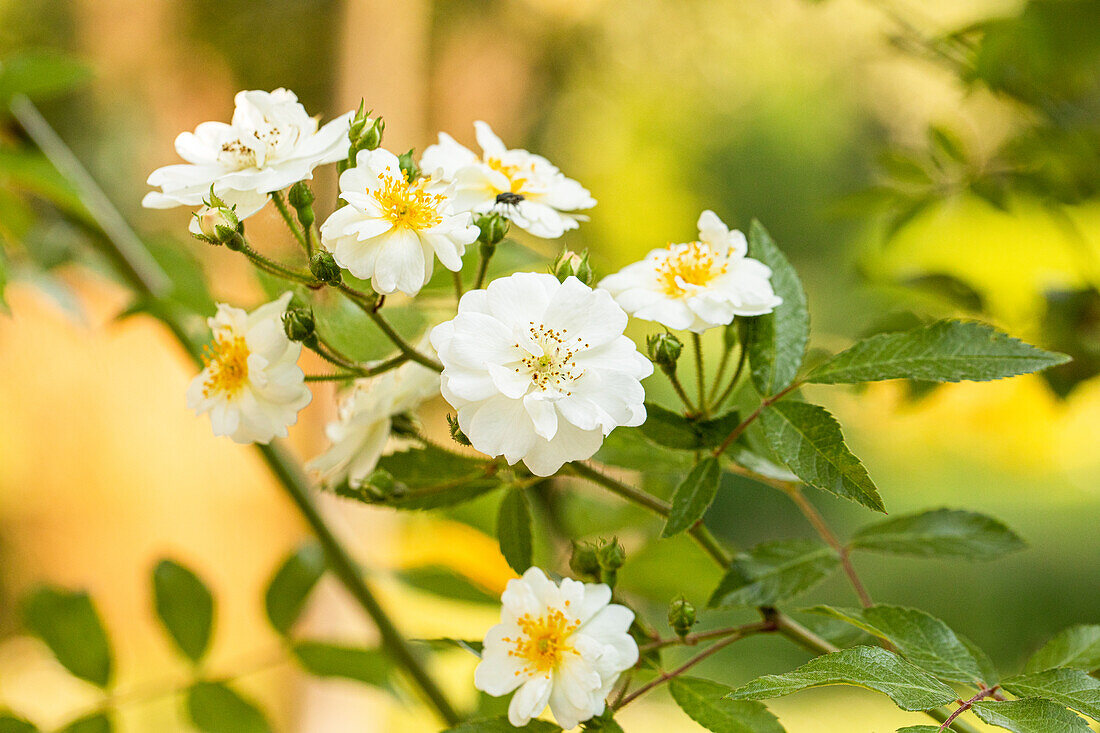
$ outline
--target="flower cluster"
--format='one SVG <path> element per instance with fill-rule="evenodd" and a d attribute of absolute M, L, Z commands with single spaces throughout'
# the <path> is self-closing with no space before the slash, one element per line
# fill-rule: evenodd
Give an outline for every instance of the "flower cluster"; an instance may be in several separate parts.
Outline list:
<path fill-rule="evenodd" d="M 355 490 L 369 482 L 394 435 L 429 444 L 428 430 L 410 417 L 438 394 L 458 413 L 447 417 L 454 440 L 480 454 L 482 477 L 501 473 L 522 484 L 558 474 L 568 464 L 592 458 L 613 430 L 640 426 L 647 418 L 644 382 L 658 366 L 674 379 L 680 344 L 672 333 L 655 336 L 647 359 L 626 332 L 630 316 L 697 333 L 744 316 L 764 315 L 782 303 L 770 284 L 771 270 L 748 255 L 747 239 L 707 210 L 698 218 L 699 240 L 660 249 L 591 287 L 595 279 L 588 255 L 563 250 L 546 273 L 516 272 L 484 281 L 509 225 L 541 238 L 556 238 L 577 227 L 595 201 L 586 189 L 539 155 L 506 147 L 485 122 L 475 123 L 479 155 L 442 132 L 418 163 L 380 147 L 385 123 L 360 109 L 319 127 L 288 90 L 238 93 L 231 125 L 209 121 L 178 137 L 175 146 L 187 163 L 159 169 L 150 176 L 146 207 L 196 206 L 190 229 L 197 238 L 241 252 L 258 268 L 299 288 L 249 313 L 223 303 L 208 323 L 213 333 L 201 371 L 187 391 L 187 405 L 201 414 L 209 413 L 214 432 L 241 443 L 264 443 L 283 436 L 312 397 L 306 381 L 336 381 L 345 388 L 327 433 L 331 446 L 307 465 L 323 486 Z M 607 697 L 622 673 L 638 662 L 639 648 L 629 632 L 635 613 L 610 599 L 623 548 L 612 541 L 571 567 L 581 577 L 605 582 L 553 581 L 537 567 L 510 581 L 502 599 L 501 623 L 488 630 L 474 683 L 490 696 L 513 694 L 507 716 L 512 725 L 523 726 L 548 707 L 559 724 L 568 729 L 605 712 Z M 456 275 L 454 314 L 441 315 L 439 302 L 422 311 L 436 323 L 415 346 L 388 320 L 387 295 L 417 296 L 430 283 L 436 260 Z M 325 288 L 361 318 L 349 336 L 372 330 L 392 342 L 392 355 L 380 361 L 360 362 L 331 338 L 334 329 L 313 299 Z M 307 265 L 274 261 L 248 242 L 244 221 L 274 195 Z M 314 196 L 306 184 L 317 165 L 339 162 L 339 202 L 315 228 Z M 304 345 L 335 372 L 305 375 L 298 362 Z M 463 286 L 467 247 L 480 240 L 473 289 Z M 691 624 L 680 612 L 675 629 L 685 635 Z"/>

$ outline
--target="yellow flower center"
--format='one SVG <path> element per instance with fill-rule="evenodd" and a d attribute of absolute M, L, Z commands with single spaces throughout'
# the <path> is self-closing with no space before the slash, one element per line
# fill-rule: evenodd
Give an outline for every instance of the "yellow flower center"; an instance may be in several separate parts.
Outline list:
<path fill-rule="evenodd" d="M 248 367 L 247 360 L 250 353 L 245 339 L 240 336 L 216 336 L 213 345 L 206 346 L 202 358 L 208 373 L 203 385 L 203 395 L 208 398 L 217 393 L 222 393 L 231 398 L 235 397 L 241 390 L 247 381 L 248 375 Z"/>
<path fill-rule="evenodd" d="M 497 158 L 488 158 L 485 162 L 490 168 L 503 174 L 509 181 L 509 187 L 508 191 L 512 193 L 523 193 L 523 189 L 528 179 L 520 175 L 526 172 L 525 169 L 518 165 L 507 165 Z M 529 166 L 526 170 L 533 172 L 533 166 Z"/>
<path fill-rule="evenodd" d="M 502 641 L 514 645 L 508 654 L 524 662 L 524 668 L 515 672 L 517 676 L 523 673 L 542 673 L 548 676 L 550 671 L 556 668 L 565 654 L 576 653 L 570 642 L 570 636 L 580 625 L 580 621 L 569 621 L 561 610 L 548 608 L 545 614 L 536 618 L 527 613 L 516 621 L 523 635 L 516 638 L 505 637 Z"/>
<path fill-rule="evenodd" d="M 564 391 L 567 396 L 572 393 L 562 389 L 581 377 L 585 371 L 578 368 L 575 359 L 577 353 L 590 345 L 578 339 L 567 339 L 566 331 L 550 328 L 530 322 L 529 334 L 531 340 L 541 348 L 542 354 L 535 356 L 518 343 L 514 344 L 515 348 L 522 350 L 524 355 L 520 358 L 521 366 L 517 366 L 514 371 L 521 374 L 524 369 L 529 373 L 533 384 L 542 392 L 552 388 Z"/>
<path fill-rule="evenodd" d="M 670 297 L 680 297 L 692 291 L 691 286 L 704 287 L 728 270 L 728 264 L 724 257 L 720 257 L 707 245 L 700 242 L 694 242 L 684 245 L 673 245 L 670 252 L 656 268 L 659 287 Z"/>
<path fill-rule="evenodd" d="M 382 181 L 382 185 L 371 193 L 380 208 L 384 217 L 396 227 L 405 227 L 412 230 L 421 230 L 428 229 L 442 222 L 443 218 L 438 210 L 445 200 L 445 196 L 441 194 L 431 194 L 426 191 L 427 179 L 419 179 L 410 184 L 404 176 L 391 177 L 387 175 Z"/>

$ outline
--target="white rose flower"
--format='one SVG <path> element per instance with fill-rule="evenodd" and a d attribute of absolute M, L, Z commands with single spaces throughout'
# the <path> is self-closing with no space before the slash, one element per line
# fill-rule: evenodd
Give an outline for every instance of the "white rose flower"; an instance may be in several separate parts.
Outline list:
<path fill-rule="evenodd" d="M 425 171 L 454 183 L 455 209 L 484 214 L 500 205 L 508 219 L 521 229 L 541 238 L 558 238 L 566 231 L 577 228 L 579 222 L 587 218 L 573 212 L 593 207 L 597 204 L 588 191 L 577 182 L 564 176 L 558 168 L 542 157 L 521 149 L 508 149 L 485 122 L 477 121 L 475 125 L 477 141 L 483 152 L 480 157 L 445 133 L 439 133 L 439 143 L 429 146 L 423 154 L 420 166 Z"/>
<path fill-rule="evenodd" d="M 217 314 L 208 321 L 215 337 L 203 358 L 205 367 L 192 382 L 187 392 L 187 406 L 200 414 L 209 413 L 215 435 L 226 436 L 239 443 L 268 443 L 275 437 L 286 437 L 288 426 L 297 422 L 297 413 L 311 401 L 311 393 L 304 383 L 304 373 L 296 364 L 302 345 L 290 341 L 285 334 L 281 319 L 292 296 L 289 292 L 275 301 L 264 305 L 250 313 L 225 304 L 219 304 Z"/>
<path fill-rule="evenodd" d="M 147 193 L 143 201 L 144 207 L 159 208 L 200 205 L 211 190 L 229 206 L 236 206 L 236 216 L 243 219 L 262 209 L 270 195 L 298 181 L 312 178 L 312 170 L 319 165 L 335 162 L 347 156 L 350 143 L 347 135 L 354 112 L 349 112 L 318 129 L 318 120 L 310 117 L 291 91 L 278 89 L 270 93 L 263 91 L 242 91 L 235 96 L 235 109 L 231 123 L 203 122 L 192 132 L 181 133 L 175 140 L 176 151 L 187 163 L 158 168 L 149 177 L 147 183 L 162 190 Z"/>
<path fill-rule="evenodd" d="M 335 261 L 358 278 L 370 279 L 372 287 L 381 295 L 401 291 L 413 297 L 431 278 L 435 256 L 450 271 L 460 271 L 466 245 L 476 240 L 480 232 L 472 223 L 469 212 L 454 213 L 448 187 L 426 177 L 408 182 L 396 156 L 383 149 L 358 152 L 356 167 L 348 169 L 340 177 L 341 198 L 349 204 L 335 211 L 321 226 L 322 243 L 331 251 Z"/>
<path fill-rule="evenodd" d="M 510 580 L 502 596 L 501 623 L 491 628 L 485 636 L 482 657 L 475 671 L 475 688 L 497 697 L 516 691 L 509 705 L 509 722 L 520 728 L 549 706 L 558 724 L 566 730 L 604 712 L 606 698 L 621 673 L 636 664 L 640 650 L 628 631 L 635 614 L 624 606 L 610 603 L 612 592 L 606 584 L 586 584 L 567 578 L 558 585 L 551 581 L 537 568 L 531 568 L 519 579 Z"/>
<path fill-rule="evenodd" d="M 774 293 L 770 280 L 772 271 L 760 261 L 747 257 L 747 240 L 740 231 L 730 231 L 714 212 L 707 210 L 698 219 L 699 241 L 653 250 L 642 261 L 634 263 L 603 279 L 597 286 L 610 292 L 621 307 L 636 318 L 655 321 L 673 329 L 684 329 L 700 333 L 712 327 L 731 323 L 735 316 L 756 316 L 772 312 L 783 300 Z"/>
<path fill-rule="evenodd" d="M 550 274 L 519 273 L 493 281 L 485 290 L 473 290 L 462 296 L 456 317 L 435 327 L 429 336 L 443 366 L 441 392 L 458 413 L 459 426 L 477 450 L 492 456 L 504 455 L 510 465 L 521 459 L 532 472 L 541 476 L 553 475 L 565 462 L 590 458 L 615 426 L 636 426 L 645 421 L 644 391 L 639 381 L 653 373 L 652 365 L 623 333 L 628 317 L 605 291 L 593 290 L 572 276 L 561 283 Z"/>
<path fill-rule="evenodd" d="M 319 473 L 322 481 L 329 485 L 335 485 L 347 480 L 350 486 L 358 489 L 375 468 L 390 436 L 393 416 L 414 410 L 424 401 L 439 394 L 440 377 L 438 373 L 415 362 L 408 362 L 400 367 L 369 379 L 359 380 L 341 401 L 338 420 L 327 425 L 326 433 L 332 444 L 330 448 L 308 464 L 307 468 Z"/>

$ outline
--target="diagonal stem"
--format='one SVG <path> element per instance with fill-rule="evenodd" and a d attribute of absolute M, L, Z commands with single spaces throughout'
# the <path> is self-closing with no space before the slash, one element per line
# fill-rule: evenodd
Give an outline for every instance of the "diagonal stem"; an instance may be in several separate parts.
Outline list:
<path fill-rule="evenodd" d="M 264 460 L 324 547 L 330 568 L 375 624 L 387 652 L 401 666 L 441 718 L 451 726 L 460 721 L 460 717 L 368 587 L 357 565 L 321 516 L 312 496 L 305 477 L 296 463 L 278 444 L 256 446 Z M 30 101 L 20 97 L 12 101 L 12 111 L 17 120 L 50 161 L 75 187 L 82 201 L 106 235 L 103 246 L 133 290 L 153 300 L 163 297 L 170 281 L 148 253 L 141 241 L 69 149 Z M 180 323 L 169 314 L 159 318 L 167 325 L 191 357 L 197 361 L 198 350 Z M 166 315 L 171 309 L 161 309 Z"/>

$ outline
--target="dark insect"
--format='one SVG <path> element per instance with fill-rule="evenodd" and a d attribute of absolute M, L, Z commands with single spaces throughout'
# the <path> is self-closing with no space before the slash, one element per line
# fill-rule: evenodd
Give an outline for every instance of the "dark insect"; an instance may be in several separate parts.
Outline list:
<path fill-rule="evenodd" d="M 497 195 L 496 200 L 496 204 L 508 206 L 515 206 L 524 200 L 524 196 L 522 194 L 513 192 L 504 192 Z"/>

